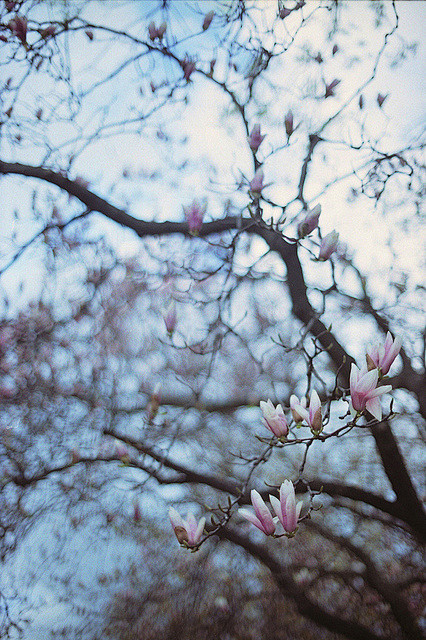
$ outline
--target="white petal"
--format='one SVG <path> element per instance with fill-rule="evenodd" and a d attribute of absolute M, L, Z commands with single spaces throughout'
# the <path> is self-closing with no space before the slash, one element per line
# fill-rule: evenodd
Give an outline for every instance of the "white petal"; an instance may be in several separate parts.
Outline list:
<path fill-rule="evenodd" d="M 169 517 L 173 527 L 181 527 L 185 528 L 183 520 L 180 514 L 172 507 L 169 510 Z"/>
<path fill-rule="evenodd" d="M 378 397 L 373 397 L 366 402 L 366 408 L 377 420 L 381 420 L 382 416 L 382 411 L 380 401 Z"/>

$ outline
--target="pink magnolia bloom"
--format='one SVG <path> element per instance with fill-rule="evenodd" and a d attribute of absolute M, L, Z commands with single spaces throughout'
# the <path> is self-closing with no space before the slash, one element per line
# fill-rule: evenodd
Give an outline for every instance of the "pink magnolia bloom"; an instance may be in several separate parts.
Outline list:
<path fill-rule="evenodd" d="M 148 31 L 151 41 L 153 41 L 157 38 L 161 41 L 167 28 L 167 24 L 164 22 L 157 28 L 154 22 L 150 22 L 148 26 Z"/>
<path fill-rule="evenodd" d="M 286 131 L 287 137 L 290 138 L 290 137 L 294 131 L 294 119 L 293 114 L 291 110 L 289 110 L 285 117 L 284 123 Z"/>
<path fill-rule="evenodd" d="M 301 500 L 296 504 L 294 487 L 292 482 L 288 480 L 285 480 L 280 487 L 280 497 L 279 499 L 271 495 L 269 496 L 271 505 L 275 512 L 284 529 L 288 533 L 293 533 L 297 527 L 297 523 L 299 519 L 300 513 L 303 503 Z"/>
<path fill-rule="evenodd" d="M 285 7 L 282 7 L 279 12 L 279 17 L 282 19 L 284 19 L 293 11 Z"/>
<path fill-rule="evenodd" d="M 47 38 L 51 36 L 55 35 L 56 31 L 56 27 L 53 25 L 49 25 L 49 26 L 44 29 L 43 28 L 40 32 L 40 34 L 43 38 Z"/>
<path fill-rule="evenodd" d="M 260 130 L 260 126 L 259 124 L 255 124 L 248 138 L 249 145 L 250 147 L 253 151 L 257 151 L 259 147 L 263 141 L 266 136 L 265 135 L 261 135 Z"/>
<path fill-rule="evenodd" d="M 250 181 L 249 185 L 249 189 L 253 194 L 260 195 L 264 186 L 263 182 L 264 178 L 264 173 L 263 171 L 260 167 L 255 173 L 254 178 Z"/>
<path fill-rule="evenodd" d="M 22 16 L 16 15 L 15 18 L 10 21 L 8 26 L 13 33 L 20 39 L 23 44 L 26 44 L 27 28 L 27 18 Z"/>
<path fill-rule="evenodd" d="M 289 430 L 286 418 L 283 411 L 281 404 L 278 404 L 276 408 L 274 406 L 271 400 L 266 401 L 260 401 L 260 407 L 263 414 L 262 423 L 277 437 L 287 436 Z"/>
<path fill-rule="evenodd" d="M 336 251 L 338 245 L 339 233 L 334 230 L 328 234 L 322 239 L 318 259 L 322 261 L 328 260 L 332 254 Z"/>
<path fill-rule="evenodd" d="M 301 397 L 300 401 L 296 395 L 291 395 L 290 400 L 290 408 L 293 418 L 296 423 L 299 423 L 303 421 L 303 417 L 298 413 L 295 407 L 298 405 L 302 406 L 302 408 L 306 409 L 306 406 L 307 402 L 305 397 Z"/>
<path fill-rule="evenodd" d="M 127 461 L 129 458 L 129 454 L 128 450 L 125 445 L 121 442 L 116 440 L 114 445 L 113 454 L 115 456 L 119 458 L 123 461 L 123 460 Z"/>
<path fill-rule="evenodd" d="M 213 10 L 211 10 L 205 15 L 202 26 L 203 31 L 207 30 L 210 26 L 214 17 L 215 13 Z"/>
<path fill-rule="evenodd" d="M 249 510 L 245 508 L 239 509 L 239 514 L 250 522 L 259 529 L 266 535 L 272 535 L 275 531 L 275 524 L 268 508 L 260 495 L 256 490 L 251 490 L 251 500 L 255 511 L 255 515 Z"/>
<path fill-rule="evenodd" d="M 176 306 L 173 299 L 163 314 L 165 325 L 168 333 L 172 334 L 176 326 L 177 318 L 176 310 Z"/>
<path fill-rule="evenodd" d="M 194 200 L 190 206 L 186 208 L 184 206 L 184 211 L 188 224 L 190 233 L 197 234 L 201 229 L 205 212 L 205 208 L 202 208 L 198 201 Z"/>
<path fill-rule="evenodd" d="M 361 412 L 367 409 L 377 420 L 381 420 L 382 416 L 382 411 L 379 396 L 392 390 L 392 385 L 385 385 L 377 388 L 378 377 L 379 373 L 377 368 L 368 372 L 365 366 L 361 370 L 354 364 L 352 364 L 350 378 L 350 385 L 351 403 L 352 407 L 355 412 Z"/>
<path fill-rule="evenodd" d="M 295 403 L 293 408 L 297 413 L 308 425 L 314 433 L 320 433 L 322 430 L 322 425 L 321 402 L 317 392 L 314 390 L 311 395 L 309 407 L 307 408 L 300 404 Z"/>
<path fill-rule="evenodd" d="M 298 233 L 300 238 L 303 238 L 311 233 L 314 229 L 318 227 L 319 218 L 321 213 L 321 204 L 317 204 L 312 210 L 309 210 L 304 220 L 301 221 L 298 226 Z"/>
<path fill-rule="evenodd" d="M 331 97 L 335 95 L 335 88 L 340 84 L 341 80 L 337 79 L 335 79 L 329 83 L 326 83 L 325 95 L 324 97 L 326 98 Z"/>
<path fill-rule="evenodd" d="M 181 65 L 184 73 L 184 77 L 187 82 L 189 82 L 190 78 L 190 77 L 195 70 L 196 68 L 195 62 L 192 61 L 188 59 L 185 59 Z"/>
<path fill-rule="evenodd" d="M 169 510 L 169 517 L 174 530 L 174 532 L 180 544 L 184 546 L 195 546 L 200 542 L 204 529 L 206 518 L 202 517 L 198 523 L 192 512 L 189 512 L 186 520 L 184 520 L 178 512 L 172 507 Z"/>
<path fill-rule="evenodd" d="M 397 356 L 398 355 L 402 345 L 399 336 L 394 341 L 391 335 L 388 331 L 384 345 L 376 346 L 372 347 L 370 351 L 366 354 L 367 366 L 369 371 L 375 368 L 379 369 L 382 375 L 386 375 Z"/>
<path fill-rule="evenodd" d="M 135 523 L 140 522 L 142 518 L 142 514 L 140 508 L 139 502 L 136 500 L 135 499 L 133 506 L 133 519 Z"/>
<path fill-rule="evenodd" d="M 162 388 L 161 383 L 157 383 L 155 386 L 147 406 L 147 419 L 150 424 L 154 418 L 155 418 L 158 412 L 160 406 L 161 398 L 161 394 Z"/>

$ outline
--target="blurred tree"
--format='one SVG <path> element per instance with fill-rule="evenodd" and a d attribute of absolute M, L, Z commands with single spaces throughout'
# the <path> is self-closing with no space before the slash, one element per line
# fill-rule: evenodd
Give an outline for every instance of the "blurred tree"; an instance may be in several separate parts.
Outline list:
<path fill-rule="evenodd" d="M 0 450 L 1 472 L 0 549 L 7 568 L 36 532 L 62 596 L 83 620 L 79 637 L 147 638 L 313 638 L 373 639 L 422 637 L 421 553 L 426 521 L 421 501 L 425 405 L 425 352 L 418 256 L 422 184 L 421 139 L 414 122 L 389 126 L 392 88 L 380 84 L 385 63 L 394 68 L 416 50 L 398 36 L 398 6 L 393 2 L 352 3 L 331 1 L 104 2 L 20 0 L 0 3 L 1 84 L 2 314 L 0 325 Z M 96 576 L 86 592 L 74 570 L 79 555 L 68 540 L 80 530 L 85 551 L 93 545 L 99 555 L 135 540 L 142 557 L 98 572 L 95 556 L 80 562 Z M 1 583 L 2 633 L 9 638 L 25 632 L 26 584 L 5 580 Z M 185 516 L 193 508 L 196 525 L 172 512 L 173 525 L 183 548 L 178 557 L 166 513 L 170 504 Z M 258 530 L 245 519 L 252 500 L 257 514 Z M 291 493 L 293 484 L 303 503 L 297 530 L 298 515 Z M 76 632 L 71 621 L 61 629 L 69 639 Z M 279 539 L 267 539 L 268 526 Z M 31 569 L 25 580 L 38 579 Z"/>

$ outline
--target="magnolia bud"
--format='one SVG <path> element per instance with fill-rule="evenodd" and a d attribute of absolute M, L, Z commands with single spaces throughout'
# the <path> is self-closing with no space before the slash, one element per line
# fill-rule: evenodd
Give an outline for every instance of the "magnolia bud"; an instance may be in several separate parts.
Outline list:
<path fill-rule="evenodd" d="M 202 28 L 204 31 L 208 29 L 210 26 L 212 22 L 215 12 L 212 10 L 205 15 L 203 23 Z"/>

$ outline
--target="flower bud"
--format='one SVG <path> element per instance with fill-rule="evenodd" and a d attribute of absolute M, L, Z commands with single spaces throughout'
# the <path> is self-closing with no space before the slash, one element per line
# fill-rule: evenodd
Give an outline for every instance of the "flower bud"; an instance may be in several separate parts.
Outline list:
<path fill-rule="evenodd" d="M 203 21 L 202 27 L 203 31 L 207 30 L 210 26 L 214 17 L 215 13 L 212 9 L 211 11 L 206 14 Z"/>
<path fill-rule="evenodd" d="M 190 233 L 194 235 L 198 234 L 202 227 L 203 220 L 205 213 L 205 208 L 202 208 L 198 200 L 194 200 L 190 206 L 186 208 L 184 206 L 184 211 L 187 221 Z"/>
<path fill-rule="evenodd" d="M 317 204 L 312 210 L 309 210 L 305 218 L 298 226 L 298 232 L 299 238 L 303 238 L 311 233 L 314 229 L 318 227 L 319 218 L 321 213 L 321 205 Z"/>
<path fill-rule="evenodd" d="M 163 315 L 164 320 L 167 331 L 171 335 L 173 333 L 176 326 L 177 318 L 176 310 L 176 306 L 174 300 L 172 300 Z"/>
<path fill-rule="evenodd" d="M 27 26 L 27 18 L 22 16 L 16 15 L 15 18 L 10 21 L 8 26 L 15 35 L 20 39 L 23 44 L 26 44 Z"/>
<path fill-rule="evenodd" d="M 333 231 L 326 235 L 321 241 L 320 250 L 318 258 L 320 261 L 324 261 L 330 258 L 331 255 L 336 251 L 338 243 L 339 235 L 334 229 Z"/>
<path fill-rule="evenodd" d="M 264 178 L 264 173 L 262 169 L 258 168 L 253 178 L 249 184 L 249 189 L 252 194 L 256 196 L 260 195 L 264 186 L 263 182 Z"/>
<path fill-rule="evenodd" d="M 290 137 L 294 131 L 294 119 L 293 114 L 291 110 L 289 110 L 285 117 L 284 121 L 287 137 L 290 138 Z"/>
<path fill-rule="evenodd" d="M 307 404 L 306 399 L 305 397 L 302 397 L 300 401 L 296 395 L 291 395 L 290 400 L 290 408 L 293 418 L 296 423 L 301 423 L 303 420 L 303 416 L 300 415 L 297 411 L 295 407 L 298 405 L 303 406 L 301 407 L 305 409 Z"/>
<path fill-rule="evenodd" d="M 257 151 L 260 145 L 264 139 L 266 135 L 261 135 L 260 130 L 260 126 L 259 124 L 255 124 L 248 138 L 249 145 L 252 150 L 253 151 Z"/>

